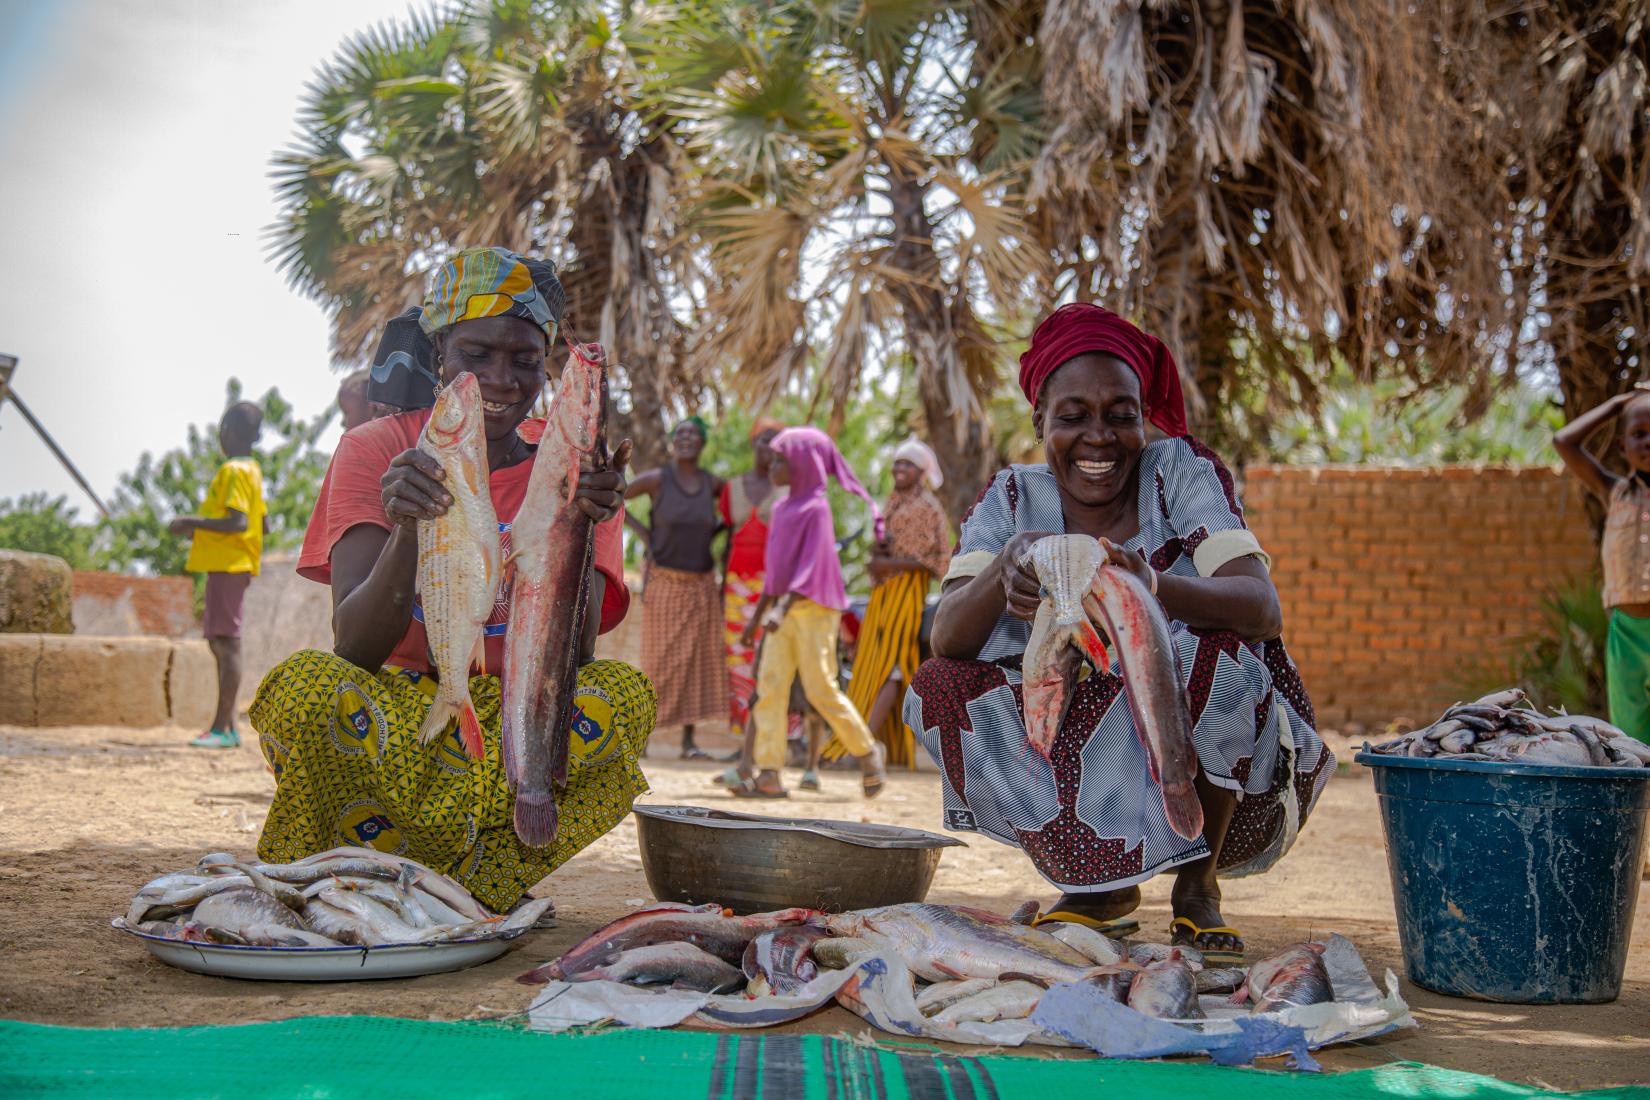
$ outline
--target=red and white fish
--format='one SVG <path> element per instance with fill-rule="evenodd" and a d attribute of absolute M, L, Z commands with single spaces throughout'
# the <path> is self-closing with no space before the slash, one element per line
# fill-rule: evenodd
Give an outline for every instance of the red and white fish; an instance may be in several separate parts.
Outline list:
<path fill-rule="evenodd" d="M 418 522 L 417 590 L 429 647 L 440 682 L 419 734 L 426 745 L 440 739 L 456 715 L 461 742 L 472 758 L 484 756 L 482 734 L 469 693 L 470 668 L 484 665 L 484 626 L 493 611 L 502 573 L 499 527 L 490 491 L 482 401 L 477 377 L 467 371 L 443 389 L 420 436 L 417 448 L 440 462 L 453 503 L 443 516 Z"/>
<path fill-rule="evenodd" d="M 1101 629 L 1116 650 L 1137 735 L 1146 753 L 1150 775 L 1159 784 L 1169 825 L 1182 838 L 1195 839 L 1203 832 L 1203 811 L 1195 789 L 1198 765 L 1183 677 L 1167 619 L 1152 593 L 1129 570 L 1107 563 L 1101 541 L 1080 534 L 1051 536 L 1037 541 L 1030 553 L 1030 562 L 1048 594 L 1039 609 L 1022 665 L 1028 742 L 1047 758 L 1074 695 L 1084 656 L 1102 671 L 1110 666 Z"/>
<path fill-rule="evenodd" d="M 606 353 L 599 344 L 574 345 L 547 416 L 523 502 L 512 525 L 511 608 L 506 637 L 502 686 L 502 745 L 507 781 L 515 796 L 514 830 L 524 843 L 537 847 L 551 845 L 559 829 L 555 791 L 566 782 L 573 701 L 589 597 L 589 573 L 594 543 L 594 523 L 576 506 L 575 495 L 583 459 L 605 463 Z"/>

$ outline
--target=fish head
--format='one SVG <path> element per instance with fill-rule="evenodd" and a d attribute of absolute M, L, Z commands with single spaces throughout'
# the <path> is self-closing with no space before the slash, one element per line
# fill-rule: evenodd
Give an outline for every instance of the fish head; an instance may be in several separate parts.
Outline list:
<path fill-rule="evenodd" d="M 445 449 L 456 447 L 460 441 L 481 431 L 483 412 L 479 383 L 473 373 L 463 372 L 453 381 L 442 388 L 424 430 L 424 438 L 436 448 Z"/>
<path fill-rule="evenodd" d="M 1098 540 L 1083 534 L 1047 536 L 1033 545 L 1029 553 L 1031 566 L 1042 586 L 1056 624 L 1070 626 L 1087 621 L 1082 600 L 1092 587 L 1096 574 L 1105 561 L 1105 553 Z"/>
<path fill-rule="evenodd" d="M 606 353 L 600 344 L 583 344 L 574 346 L 561 375 L 552 406 L 551 420 L 574 449 L 582 453 L 590 452 L 596 445 L 601 429 Z"/>

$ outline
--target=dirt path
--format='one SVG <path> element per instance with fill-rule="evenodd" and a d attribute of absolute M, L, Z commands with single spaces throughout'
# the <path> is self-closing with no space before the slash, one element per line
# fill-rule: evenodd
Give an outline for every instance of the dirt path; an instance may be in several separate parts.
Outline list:
<path fill-rule="evenodd" d="M 648 897 L 630 821 L 591 847 L 543 886 L 557 899 L 561 928 L 531 933 L 506 957 L 468 972 L 405 981 L 354 985 L 246 983 L 192 975 L 164 966 L 108 925 L 140 884 L 158 873 L 191 865 L 207 850 L 252 851 L 272 787 L 254 747 L 221 753 L 188 749 L 184 731 L 77 728 L 46 730 L 0 728 L 0 1003 L 0 1016 L 61 1024 L 143 1026 L 245 1022 L 314 1014 L 368 1013 L 449 1020 L 524 1009 L 529 993 L 512 978 Z M 1450 999 L 1404 984 L 1422 1030 L 1322 1053 L 1327 1068 L 1346 1069 L 1411 1059 L 1562 1089 L 1650 1082 L 1650 884 L 1642 891 L 1624 994 L 1610 1006 L 1532 1008 Z M 1375 973 L 1401 966 L 1380 827 L 1369 779 L 1360 772 L 1336 778 L 1294 852 L 1271 875 L 1227 884 L 1227 914 L 1261 951 L 1334 930 L 1355 940 Z M 985 839 L 969 838 L 970 847 L 946 852 L 930 898 L 1008 910 L 1030 896 L 1051 901 L 1053 895 L 1018 853 Z M 939 792 L 932 772 L 897 776 L 874 808 L 879 821 L 937 829 Z M 731 803 L 709 782 L 710 766 L 651 761 L 652 802 Z M 827 773 L 825 793 L 793 796 L 787 812 L 852 819 L 869 816 L 850 775 Z M 1142 921 L 1147 930 L 1166 929 L 1168 881 L 1148 883 Z M 844 1010 L 834 1009 L 806 1020 L 805 1031 L 862 1033 L 866 1026 Z"/>

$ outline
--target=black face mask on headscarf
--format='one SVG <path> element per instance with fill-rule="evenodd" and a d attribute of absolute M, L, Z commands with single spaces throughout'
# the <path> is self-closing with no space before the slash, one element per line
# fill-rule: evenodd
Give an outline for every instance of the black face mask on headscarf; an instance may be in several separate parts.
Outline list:
<path fill-rule="evenodd" d="M 433 342 L 420 326 L 421 308 L 415 306 L 390 320 L 385 327 L 373 359 L 368 388 L 368 400 L 405 411 L 433 407 L 438 380 Z"/>

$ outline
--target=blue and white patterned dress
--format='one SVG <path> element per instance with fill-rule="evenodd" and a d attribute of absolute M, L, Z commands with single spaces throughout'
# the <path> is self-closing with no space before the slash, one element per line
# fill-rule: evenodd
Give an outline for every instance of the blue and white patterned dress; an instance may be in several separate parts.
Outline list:
<path fill-rule="evenodd" d="M 1204 840 L 1187 841 L 1172 832 L 1135 729 L 1117 664 L 1081 682 L 1047 761 L 1027 744 L 1019 668 L 1032 624 L 1003 614 L 976 660 L 932 659 L 921 667 L 906 698 L 904 717 L 943 772 L 946 827 L 978 832 L 1023 849 L 1044 876 L 1065 892 L 1115 890 L 1209 854 Z M 1281 640 L 1253 645 L 1232 632 L 1199 630 L 1175 620 L 1170 626 L 1187 686 L 1199 762 L 1212 783 L 1240 794 L 1220 860 L 1220 873 L 1234 876 L 1264 872 L 1286 852 L 1334 769 L 1334 757 L 1317 735 L 1311 702 Z M 1205 445 L 1185 436 L 1153 442 L 1142 451 L 1139 467 L 1139 533 L 1124 546 L 1142 552 L 1161 574 L 1205 577 L 1237 557 L 1265 555 L 1245 525 L 1230 473 Z M 1016 465 L 998 473 L 966 518 L 948 579 L 975 576 L 1021 531 L 1065 531 L 1059 487 L 1046 465 Z"/>

